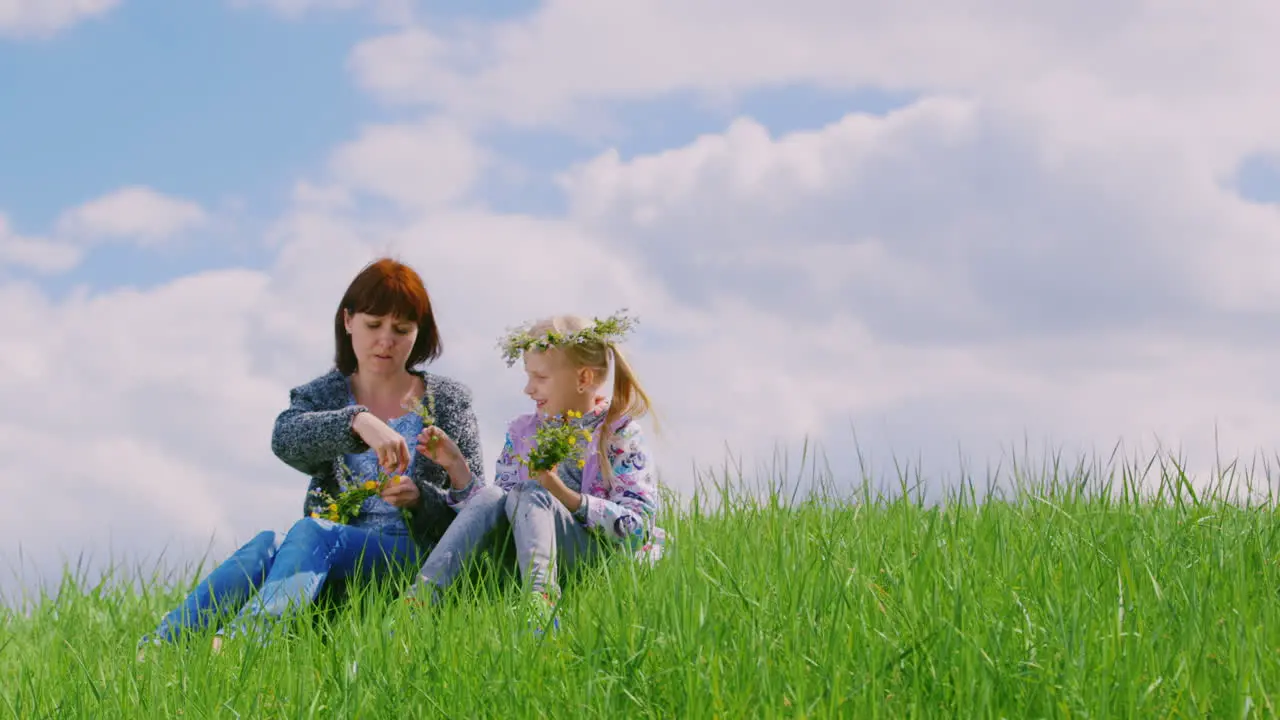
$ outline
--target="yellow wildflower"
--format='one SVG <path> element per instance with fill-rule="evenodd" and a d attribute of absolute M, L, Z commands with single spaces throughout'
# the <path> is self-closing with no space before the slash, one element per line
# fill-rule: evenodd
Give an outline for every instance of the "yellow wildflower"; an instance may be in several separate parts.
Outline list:
<path fill-rule="evenodd" d="M 335 504 L 329 504 L 329 509 L 331 513 L 336 513 L 338 509 L 337 505 Z"/>
<path fill-rule="evenodd" d="M 310 512 L 310 517 L 314 519 L 319 519 L 321 515 L 317 512 Z"/>
<path fill-rule="evenodd" d="M 365 490 L 373 490 L 377 488 L 377 483 L 371 480 L 365 482 L 363 486 Z"/>
<path fill-rule="evenodd" d="M 579 469 L 583 469 L 585 466 L 585 460 L 583 459 L 579 459 L 577 463 L 579 468 Z"/>
<path fill-rule="evenodd" d="M 578 440 L 577 436 L 570 436 L 568 440 L 569 444 L 572 445 L 576 445 Z"/>

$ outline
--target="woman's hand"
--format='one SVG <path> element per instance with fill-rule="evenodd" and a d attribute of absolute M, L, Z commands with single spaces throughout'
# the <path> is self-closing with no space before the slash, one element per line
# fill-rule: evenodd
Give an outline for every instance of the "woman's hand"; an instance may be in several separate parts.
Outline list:
<path fill-rule="evenodd" d="M 471 472 L 465 458 L 456 444 L 440 427 L 432 425 L 422 430 L 417 439 L 417 451 L 421 454 L 444 468 L 450 476 L 451 484 L 457 489 L 464 488 L 471 480 Z"/>
<path fill-rule="evenodd" d="M 384 422 L 369 412 L 359 412 L 352 421 L 352 429 L 377 455 L 379 464 L 390 474 L 400 474 L 407 470 L 410 458 L 407 444 L 402 436 Z"/>
<path fill-rule="evenodd" d="M 384 501 L 398 508 L 404 508 L 412 506 L 418 503 L 420 498 L 420 492 L 416 484 L 408 476 L 400 475 L 393 478 L 381 489 L 380 495 Z"/>

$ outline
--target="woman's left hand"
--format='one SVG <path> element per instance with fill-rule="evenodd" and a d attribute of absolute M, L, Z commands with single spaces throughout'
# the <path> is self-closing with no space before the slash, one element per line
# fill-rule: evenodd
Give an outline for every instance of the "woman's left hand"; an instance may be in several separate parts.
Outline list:
<path fill-rule="evenodd" d="M 416 484 L 407 476 L 401 475 L 394 478 L 383 487 L 380 493 L 383 500 L 398 508 L 407 508 L 419 502 L 420 492 Z"/>

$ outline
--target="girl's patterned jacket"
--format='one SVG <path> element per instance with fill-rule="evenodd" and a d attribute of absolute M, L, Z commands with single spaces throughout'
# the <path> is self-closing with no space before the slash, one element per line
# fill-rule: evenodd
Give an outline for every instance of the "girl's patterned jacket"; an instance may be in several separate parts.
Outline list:
<path fill-rule="evenodd" d="M 627 415 L 615 421 L 608 451 L 613 477 L 611 483 L 606 483 L 600 471 L 596 450 L 599 440 L 598 428 L 608 409 L 607 400 L 575 422 L 592 432 L 592 439 L 585 451 L 585 467 L 580 471 L 570 463 L 562 464 L 559 472 L 565 483 L 583 495 L 582 503 L 574 516 L 584 527 L 611 541 L 631 547 L 640 559 L 655 561 L 661 557 L 666 541 L 665 531 L 654 523 L 660 505 L 651 454 L 639 423 Z M 495 483 L 506 491 L 530 479 L 527 468 L 519 461 L 531 451 L 539 420 L 535 412 L 516 417 L 508 426 L 503 449 L 497 461 Z M 466 502 L 478 484 L 459 492 L 466 495 L 455 502 Z"/>
<path fill-rule="evenodd" d="M 290 391 L 290 407 L 279 414 L 275 422 L 271 443 L 274 454 L 285 463 L 310 477 L 311 481 L 303 508 L 304 517 L 319 509 L 314 491 L 318 489 L 333 495 L 337 494 L 340 463 L 344 453 L 360 453 L 370 449 L 351 429 L 352 417 L 368 407 L 349 403 L 348 378 L 335 369 Z M 469 388 L 456 380 L 415 369 L 414 373 L 434 395 L 436 424 L 457 444 L 474 476 L 483 478 L 483 461 L 477 421 Z M 446 470 L 426 457 L 417 455 L 410 476 L 418 487 L 421 497 L 420 504 L 412 509 L 411 529 L 417 542 L 427 550 L 434 546 L 456 516 L 457 492 L 452 490 Z"/>

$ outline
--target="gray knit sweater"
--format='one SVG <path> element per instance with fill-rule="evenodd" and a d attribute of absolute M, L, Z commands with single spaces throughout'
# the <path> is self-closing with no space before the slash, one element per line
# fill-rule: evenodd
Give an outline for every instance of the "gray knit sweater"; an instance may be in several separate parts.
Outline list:
<path fill-rule="evenodd" d="M 290 391 L 290 407 L 279 414 L 275 422 L 271 443 L 274 454 L 288 465 L 309 476 L 311 481 L 303 508 L 304 517 L 319 508 L 312 491 L 318 489 L 336 496 L 339 463 L 344 453 L 359 453 L 370 449 L 350 428 L 352 417 L 367 407 L 349 404 L 348 380 L 336 369 Z M 483 479 L 483 460 L 477 420 L 472 407 L 472 394 L 467 386 L 451 378 L 414 370 L 434 395 L 436 424 L 457 444 L 474 476 Z M 411 529 L 417 542 L 428 550 L 436 544 L 457 513 L 445 501 L 450 482 L 445 469 L 424 456 L 417 456 L 410 474 L 421 494 L 421 504 L 412 511 Z"/>

